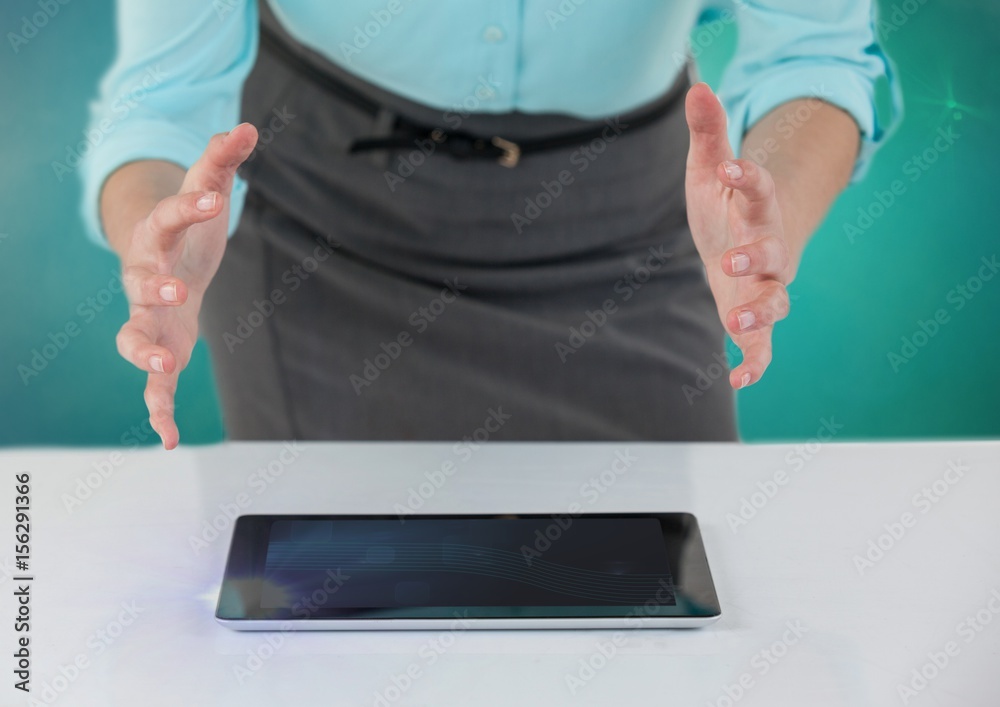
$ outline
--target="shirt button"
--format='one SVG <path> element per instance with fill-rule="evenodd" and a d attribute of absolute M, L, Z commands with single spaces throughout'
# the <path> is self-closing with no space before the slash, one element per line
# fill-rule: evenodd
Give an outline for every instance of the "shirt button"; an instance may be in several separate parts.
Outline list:
<path fill-rule="evenodd" d="M 490 25 L 484 30 L 483 37 L 484 40 L 489 43 L 499 43 L 506 37 L 503 29 L 496 25 Z"/>

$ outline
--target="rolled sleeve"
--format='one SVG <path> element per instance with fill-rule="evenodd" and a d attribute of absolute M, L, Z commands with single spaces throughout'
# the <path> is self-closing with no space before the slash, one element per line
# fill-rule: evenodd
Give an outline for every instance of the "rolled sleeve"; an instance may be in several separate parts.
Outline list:
<path fill-rule="evenodd" d="M 900 119 L 901 103 L 891 64 L 875 38 L 873 8 L 869 2 L 845 0 L 816 3 L 802 3 L 795 0 L 774 0 L 767 2 L 738 2 L 735 11 L 739 35 L 736 53 L 721 82 L 719 94 L 729 117 L 729 139 L 737 152 L 747 130 L 773 109 L 791 100 L 802 98 L 817 98 L 841 108 L 853 117 L 860 130 L 862 141 L 852 180 L 862 177 L 874 152 L 887 138 Z M 893 100 L 891 114 L 884 121 L 876 108 L 876 83 L 884 77 Z"/>
<path fill-rule="evenodd" d="M 121 0 L 118 4 L 119 51 L 115 61 L 102 80 L 98 98 L 92 103 L 85 142 L 81 147 L 80 175 L 82 182 L 81 216 L 89 239 L 107 248 L 107 241 L 100 221 L 99 198 L 104 182 L 116 169 L 131 161 L 150 159 L 169 161 L 187 169 L 199 158 L 213 134 L 231 129 L 239 121 L 241 88 L 257 54 L 257 7 L 253 1 L 208 4 L 190 0 Z M 237 177 L 231 194 L 229 232 L 233 233 L 242 209 L 247 184 Z"/>

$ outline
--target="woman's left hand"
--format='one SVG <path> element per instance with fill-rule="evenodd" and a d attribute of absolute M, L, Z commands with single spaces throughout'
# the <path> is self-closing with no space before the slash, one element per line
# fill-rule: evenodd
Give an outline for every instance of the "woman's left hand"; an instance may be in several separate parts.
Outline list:
<path fill-rule="evenodd" d="M 759 381 L 772 359 L 772 332 L 774 324 L 788 315 L 789 299 L 786 287 L 794 275 L 796 259 L 789 253 L 773 180 L 765 168 L 751 161 L 735 159 L 727 138 L 725 111 L 707 84 L 699 83 L 691 88 L 686 98 L 686 113 L 691 139 L 686 170 L 686 194 L 688 218 L 695 244 L 703 261 L 721 321 L 743 353 L 743 361 L 730 372 L 730 384 L 735 388 L 742 388 Z"/>

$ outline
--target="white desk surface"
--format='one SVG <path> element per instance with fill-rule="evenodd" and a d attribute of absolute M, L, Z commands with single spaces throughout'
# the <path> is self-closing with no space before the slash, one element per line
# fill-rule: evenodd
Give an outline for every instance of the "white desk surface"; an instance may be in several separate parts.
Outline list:
<path fill-rule="evenodd" d="M 282 443 L 229 444 L 177 449 L 15 449 L 1 452 L 0 604 L 2 616 L 0 704 L 221 706 L 226 705 L 686 705 L 704 707 L 807 705 L 997 707 L 1000 697 L 1000 442 L 792 445 L 632 444 L 488 444 L 466 459 L 449 444 L 300 444 L 279 474 L 265 479 L 257 470 L 281 465 Z M 563 512 L 576 501 L 589 511 L 689 511 L 698 515 L 724 614 L 709 629 L 624 631 L 611 659 L 601 659 L 598 644 L 612 645 L 612 631 L 237 633 L 217 625 L 212 614 L 232 529 L 219 507 L 248 500 L 244 513 L 390 513 L 428 473 L 451 460 L 456 470 L 425 504 L 423 512 Z M 33 701 L 13 688 L 14 614 L 14 475 L 25 470 L 32 476 L 31 635 Z M 592 503 L 580 487 L 611 465 L 617 451 L 626 450 L 638 460 Z M 859 571 L 856 558 L 907 512 L 912 522 L 873 566 Z M 781 470 L 788 479 L 741 527 L 730 527 L 743 501 Z M 221 536 L 196 553 L 189 540 L 218 516 Z M 65 502 L 88 477 L 96 489 L 70 512 Z M 960 474 L 946 471 L 951 464 L 968 468 Z"/>

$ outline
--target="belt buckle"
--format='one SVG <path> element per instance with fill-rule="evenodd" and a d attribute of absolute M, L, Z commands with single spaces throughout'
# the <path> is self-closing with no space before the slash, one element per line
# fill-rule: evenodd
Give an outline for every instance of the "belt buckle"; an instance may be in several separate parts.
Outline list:
<path fill-rule="evenodd" d="M 518 165 L 521 155 L 521 147 L 516 143 L 502 138 L 498 136 L 491 137 L 491 144 L 502 151 L 502 153 L 497 160 L 500 165 L 509 168 L 513 168 Z"/>

